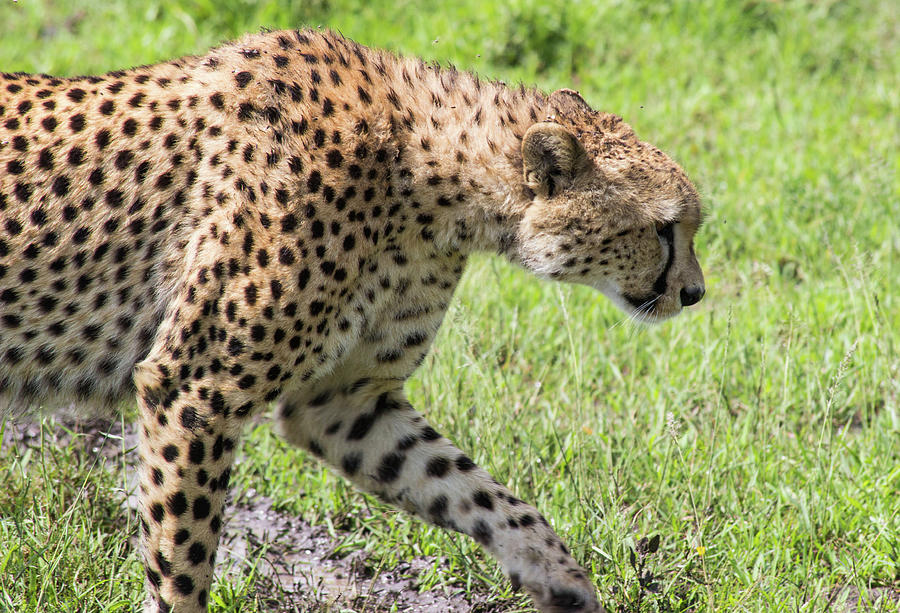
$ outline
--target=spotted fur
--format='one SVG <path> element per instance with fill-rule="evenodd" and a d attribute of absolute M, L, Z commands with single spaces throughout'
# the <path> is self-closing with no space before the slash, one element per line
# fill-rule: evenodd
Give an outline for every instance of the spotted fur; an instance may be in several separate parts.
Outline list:
<path fill-rule="evenodd" d="M 678 166 L 659 150 L 640 141 L 618 116 L 595 112 L 574 92 L 513 89 L 464 73 L 369 49 L 327 31 L 283 31 L 252 35 L 203 55 L 97 76 L 62 78 L 6 73 L 0 79 L 0 389 L 12 407 L 95 404 L 113 406 L 136 394 L 140 411 L 141 511 L 149 611 L 205 612 L 231 466 L 247 419 L 274 401 L 284 437 L 335 466 L 358 486 L 437 524 L 470 535 L 498 558 L 514 585 L 530 591 L 541 611 L 600 611 L 591 581 L 541 514 L 511 493 L 429 425 L 406 401 L 402 385 L 426 355 L 467 261 L 474 251 L 495 251 L 543 277 L 595 286 L 636 317 L 659 321 L 702 297 L 703 280 L 691 243 L 700 215 L 698 195 Z"/>

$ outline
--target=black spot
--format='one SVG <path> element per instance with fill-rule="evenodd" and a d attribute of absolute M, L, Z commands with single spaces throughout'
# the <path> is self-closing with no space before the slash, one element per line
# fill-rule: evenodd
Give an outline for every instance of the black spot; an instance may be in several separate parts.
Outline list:
<path fill-rule="evenodd" d="M 404 341 L 404 346 L 408 348 L 420 345 L 426 341 L 428 337 L 425 333 L 421 332 L 416 332 L 409 335 Z"/>
<path fill-rule="evenodd" d="M 16 183 L 14 189 L 14 193 L 16 197 L 19 201 L 23 203 L 27 203 L 32 195 L 33 189 L 31 184 L 27 183 Z"/>
<path fill-rule="evenodd" d="M 348 432 L 347 436 L 347 440 L 361 440 L 367 435 L 376 420 L 376 414 L 372 413 L 364 413 L 355 419 Z"/>
<path fill-rule="evenodd" d="M 427 441 L 435 441 L 441 438 L 439 433 L 430 426 L 427 426 L 422 429 L 421 436 L 422 440 Z"/>
<path fill-rule="evenodd" d="M 194 407 L 187 406 L 182 409 L 180 417 L 182 426 L 189 430 L 193 430 L 204 426 L 204 420 L 197 415 L 196 410 Z"/>
<path fill-rule="evenodd" d="M 253 80 L 253 75 L 245 70 L 234 75 L 234 80 L 237 81 L 238 87 L 242 89 L 246 87 L 249 82 Z"/>
<path fill-rule="evenodd" d="M 581 610 L 585 603 L 584 597 L 573 590 L 567 589 L 559 589 L 551 587 L 551 602 L 554 610 L 567 611 L 576 611 Z"/>
<path fill-rule="evenodd" d="M 161 578 L 160 574 L 150 568 L 146 568 L 146 575 L 149 583 L 157 589 L 159 589 L 161 582 Z"/>
<path fill-rule="evenodd" d="M 395 481 L 399 476 L 401 470 L 406 458 L 405 454 L 393 453 L 389 453 L 383 457 L 377 471 L 377 478 L 380 482 L 385 483 Z"/>
<path fill-rule="evenodd" d="M 155 555 L 155 560 L 162 574 L 167 577 L 171 575 L 172 571 L 171 568 L 171 564 L 161 551 L 157 551 Z"/>
<path fill-rule="evenodd" d="M 279 262 L 284 265 L 289 266 L 295 262 L 295 256 L 293 252 L 287 247 L 281 247 L 279 251 Z"/>
<path fill-rule="evenodd" d="M 339 150 L 335 149 L 330 149 L 326 155 L 326 161 L 329 167 L 334 168 L 340 167 L 343 161 L 343 156 Z"/>
<path fill-rule="evenodd" d="M 16 236 L 21 233 L 22 229 L 21 223 L 14 219 L 8 219 L 5 223 L 5 228 L 8 233 L 12 236 Z"/>
<path fill-rule="evenodd" d="M 114 164 L 118 170 L 122 170 L 128 167 L 132 162 L 134 158 L 134 155 L 132 151 L 127 149 L 119 152 L 115 160 Z"/>
<path fill-rule="evenodd" d="M 464 455 L 460 455 L 460 456 L 456 458 L 455 462 L 457 469 L 463 472 L 469 471 L 475 468 L 476 465 L 471 459 Z"/>
<path fill-rule="evenodd" d="M 314 170 L 309 176 L 307 182 L 307 188 L 310 193 L 314 193 L 318 191 L 321 185 L 321 174 L 318 170 Z"/>
<path fill-rule="evenodd" d="M 128 100 L 128 104 L 133 108 L 140 107 L 145 97 L 145 94 L 141 92 L 137 92 Z"/>
<path fill-rule="evenodd" d="M 93 186 L 97 186 L 101 185 L 104 181 L 105 177 L 102 168 L 98 167 L 89 174 L 88 180 Z"/>
<path fill-rule="evenodd" d="M 179 453 L 178 449 L 175 445 L 171 444 L 163 447 L 163 456 L 165 460 L 169 462 L 173 462 L 178 457 Z"/>
<path fill-rule="evenodd" d="M 426 473 L 428 476 L 440 478 L 445 476 L 449 470 L 450 466 L 450 460 L 444 457 L 435 457 L 428 461 L 426 468 Z"/>
<path fill-rule="evenodd" d="M 123 123 L 122 132 L 127 136 L 134 136 L 137 131 L 137 122 L 134 118 L 129 118 Z"/>
<path fill-rule="evenodd" d="M 109 144 L 111 140 L 111 135 L 109 130 L 103 129 L 96 134 L 94 139 L 95 143 L 99 150 L 105 149 Z"/>
<path fill-rule="evenodd" d="M 403 357 L 403 352 L 398 349 L 391 349 L 389 350 L 379 351 L 376 355 L 376 361 L 383 363 L 388 363 L 395 362 L 399 360 Z"/>
<path fill-rule="evenodd" d="M 31 211 L 31 223 L 39 227 L 46 225 L 47 221 L 47 213 L 43 208 L 38 208 Z"/>
<path fill-rule="evenodd" d="M 483 490 L 479 490 L 474 494 L 473 499 L 476 505 L 484 508 L 489 510 L 493 510 L 493 502 L 489 493 Z"/>
<path fill-rule="evenodd" d="M 44 313 L 48 313 L 54 310 L 58 304 L 58 299 L 52 296 L 48 295 L 43 295 L 38 301 L 38 306 L 40 310 Z"/>
<path fill-rule="evenodd" d="M 255 383 L 255 376 L 248 374 L 242 377 L 238 380 L 237 384 L 239 388 L 245 390 L 251 388 Z"/>
<path fill-rule="evenodd" d="M 266 333 L 266 328 L 262 325 L 257 324 L 252 326 L 250 330 L 251 335 L 251 339 L 256 342 L 264 340 Z"/>
<path fill-rule="evenodd" d="M 205 457 L 205 446 L 203 442 L 199 440 L 194 440 L 190 442 L 189 451 L 189 459 L 192 464 L 202 464 Z"/>
<path fill-rule="evenodd" d="M 179 593 L 183 595 L 189 595 L 193 592 L 195 588 L 193 579 L 187 575 L 183 574 L 175 577 L 174 584 Z"/>
<path fill-rule="evenodd" d="M 220 434 L 213 445 L 212 453 L 212 457 L 214 461 L 218 461 L 221 457 L 223 453 L 224 449 L 224 438 Z"/>
<path fill-rule="evenodd" d="M 428 508 L 428 514 L 438 523 L 440 523 L 447 510 L 449 501 L 446 495 L 440 495 L 433 499 Z"/>
<path fill-rule="evenodd" d="M 38 161 L 38 166 L 42 169 L 47 170 L 51 170 L 53 167 L 53 155 L 49 148 L 43 148 L 39 154 Z"/>
<path fill-rule="evenodd" d="M 75 133 L 79 132 L 83 130 L 86 124 L 85 117 L 83 113 L 79 113 L 70 117 L 69 124 L 70 130 Z"/>
<path fill-rule="evenodd" d="M 396 449 L 399 451 L 407 451 L 418 443 L 418 438 L 415 436 L 407 434 L 403 437 L 397 442 Z"/>
<path fill-rule="evenodd" d="M 479 519 L 474 523 L 472 535 L 478 542 L 485 546 L 489 546 L 492 540 L 492 532 L 489 526 L 484 521 Z"/>
<path fill-rule="evenodd" d="M 208 499 L 203 496 L 201 496 L 194 500 L 193 507 L 193 517 L 196 519 L 202 519 L 207 517 L 210 513 L 211 509 L 211 505 Z"/>
<path fill-rule="evenodd" d="M 39 347 L 35 355 L 35 359 L 39 364 L 46 365 L 52 363 L 55 358 L 55 352 L 53 348 L 44 344 L 43 346 Z"/>
<path fill-rule="evenodd" d="M 293 156 L 288 160 L 289 168 L 293 173 L 298 174 L 303 170 L 303 164 L 301 159 L 297 156 Z"/>
<path fill-rule="evenodd" d="M 105 196 L 106 203 L 109 207 L 113 208 L 117 208 L 121 207 L 124 201 L 124 197 L 121 191 L 116 189 L 112 189 L 107 192 Z"/>
<path fill-rule="evenodd" d="M 344 472 L 349 476 L 354 475 L 358 470 L 362 461 L 362 455 L 358 452 L 353 452 L 344 456 L 341 461 L 341 466 Z"/>
<path fill-rule="evenodd" d="M 242 121 L 246 121 L 250 119 L 255 111 L 255 108 L 252 103 L 244 102 L 239 105 L 238 115 L 238 119 Z"/>
<path fill-rule="evenodd" d="M 167 502 L 167 506 L 169 510 L 173 515 L 180 516 L 186 512 L 188 503 L 185 494 L 180 491 L 172 495 Z"/>
<path fill-rule="evenodd" d="M 68 193 L 70 186 L 70 180 L 67 176 L 63 175 L 58 175 L 54 181 L 52 186 L 52 190 L 54 194 L 61 197 L 66 195 Z"/>
<path fill-rule="evenodd" d="M 195 542 L 188 548 L 188 560 L 195 566 L 200 564 L 205 561 L 207 554 L 206 549 L 200 542 Z"/>

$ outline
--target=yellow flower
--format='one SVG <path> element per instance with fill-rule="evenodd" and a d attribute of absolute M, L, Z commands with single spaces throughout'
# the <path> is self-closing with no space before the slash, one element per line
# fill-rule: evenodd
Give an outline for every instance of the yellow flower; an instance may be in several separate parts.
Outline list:
<path fill-rule="evenodd" d="M 695 550 L 698 556 L 702 557 L 705 555 L 706 549 L 703 545 L 700 545 L 695 548 Z"/>
<path fill-rule="evenodd" d="M 586 425 L 584 425 L 582 429 L 585 434 L 589 435 L 593 435 L 593 429 Z"/>

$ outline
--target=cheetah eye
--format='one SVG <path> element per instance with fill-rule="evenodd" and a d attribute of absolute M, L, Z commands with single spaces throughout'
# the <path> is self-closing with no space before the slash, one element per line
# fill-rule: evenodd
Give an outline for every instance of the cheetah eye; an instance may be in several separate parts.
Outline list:
<path fill-rule="evenodd" d="M 663 224 L 657 224 L 657 234 L 661 237 L 669 241 L 673 240 L 674 228 L 674 222 Z"/>

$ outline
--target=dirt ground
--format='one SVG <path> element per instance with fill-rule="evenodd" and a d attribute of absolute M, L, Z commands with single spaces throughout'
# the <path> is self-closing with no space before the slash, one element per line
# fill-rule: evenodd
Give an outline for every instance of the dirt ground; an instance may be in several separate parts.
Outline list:
<path fill-rule="evenodd" d="M 439 613 L 451 611 L 463 613 L 498 613 L 511 608 L 471 593 L 466 596 L 464 589 L 419 591 L 416 575 L 436 562 L 432 558 L 411 558 L 390 569 L 374 569 L 365 551 L 334 555 L 341 538 L 330 535 L 324 527 L 312 525 L 300 518 L 273 510 L 270 500 L 249 491 L 227 506 L 223 533 L 218 554 L 217 574 L 249 575 L 255 569 L 255 597 L 266 610 L 275 613 L 375 612 L 388 611 Z M 136 428 L 132 425 L 123 430 L 120 423 L 97 422 L 70 423 L 52 433 L 55 445 L 69 445 L 77 432 L 79 443 L 87 453 L 100 455 L 105 466 L 116 467 L 121 461 L 122 449 L 133 449 L 137 444 Z M 40 445 L 40 426 L 36 423 L 7 424 L 3 436 L 3 447 L 36 447 Z M 124 505 L 136 509 L 136 451 L 126 455 L 127 477 L 130 493 Z M 131 535 L 132 543 L 136 544 L 136 535 Z"/>

